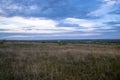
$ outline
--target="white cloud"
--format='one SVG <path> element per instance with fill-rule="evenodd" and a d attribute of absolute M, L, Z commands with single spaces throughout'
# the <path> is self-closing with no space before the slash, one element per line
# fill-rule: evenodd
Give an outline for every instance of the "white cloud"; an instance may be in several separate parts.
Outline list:
<path fill-rule="evenodd" d="M 90 20 L 83 19 L 73 18 L 65 18 L 67 19 L 63 20 L 64 23 L 75 24 L 79 25 L 81 29 L 78 29 L 78 31 L 87 32 L 91 32 L 96 30 L 96 26 L 99 26 L 104 25 L 98 21 L 99 22 L 97 22 Z"/>
<path fill-rule="evenodd" d="M 106 3 L 111 2 L 115 2 L 119 0 L 100 0 L 103 2 L 108 2 Z"/>
<path fill-rule="evenodd" d="M 34 38 L 34 36 L 30 36 L 18 35 L 14 35 L 5 37 L 3 38 Z"/>
<path fill-rule="evenodd" d="M 98 33 L 84 33 L 82 34 L 57 34 L 51 35 L 49 36 L 56 37 L 67 37 L 65 36 L 70 37 L 77 37 L 90 36 L 98 36 L 102 34 Z M 45 35 L 48 36 L 50 35 Z"/>
<path fill-rule="evenodd" d="M 20 2 L 16 3 L 12 0 L 3 0 L 1 1 L 0 2 L 0 13 L 3 15 L 9 15 L 10 12 L 15 12 L 15 11 L 19 13 L 21 13 L 28 14 L 33 13 L 38 10 L 39 9 L 41 9 L 37 7 L 39 6 L 35 5 L 30 4 L 32 5 L 25 5 L 18 3 Z M 4 14 L 3 12 L 4 10 Z"/>
<path fill-rule="evenodd" d="M 91 28 L 93 27 L 90 28 L 80 29 L 77 31 L 88 32 L 93 32 L 97 29 L 95 28 Z"/>
<path fill-rule="evenodd" d="M 120 27 L 120 24 L 115 24 L 115 26 Z"/>
<path fill-rule="evenodd" d="M 96 23 L 89 20 L 83 19 L 71 18 L 67 18 L 63 21 L 66 23 L 73 24 L 78 24 L 79 26 L 86 27 L 93 27 L 97 24 Z"/>
<path fill-rule="evenodd" d="M 6 13 L 4 11 L 4 10 L 0 8 L 0 14 Z"/>
<path fill-rule="evenodd" d="M 30 5 L 32 6 L 28 6 L 29 10 L 37 10 L 38 8 L 38 6 L 34 5 Z"/>
<path fill-rule="evenodd" d="M 21 17 L 15 16 L 17 17 L 0 17 L 0 32 L 5 33 L 32 33 L 47 34 L 58 34 L 71 32 L 82 32 L 86 34 L 88 34 L 92 32 L 94 33 L 96 30 L 101 29 L 106 29 L 106 33 L 107 31 L 107 29 L 111 29 L 113 27 L 106 25 L 108 24 L 102 24 L 105 22 L 101 20 L 90 20 L 75 18 L 67 18 L 60 21 L 50 20 L 52 19 L 38 18 L 27 18 Z M 75 26 L 73 25 L 73 27 L 64 26 L 58 26 L 60 27 L 56 26 L 61 23 L 61 24 L 64 23 L 71 24 L 71 25 L 74 24 L 80 25 L 78 27 L 74 27 Z M 82 35 L 84 34 L 80 34 L 78 33 L 78 35 Z M 92 34 L 88 35 L 89 36 Z M 93 33 L 92 35 L 94 35 Z"/>
<path fill-rule="evenodd" d="M 47 29 L 52 27 L 56 27 L 54 26 L 58 23 L 52 20 L 39 18 L 29 18 L 17 17 L 5 18 L 3 17 L 4 20 L 10 21 L 15 23 L 19 23 L 23 25 L 24 27 L 27 26 L 37 26 L 37 28 L 42 29 L 48 28 Z M 39 26 L 39 27 L 38 28 L 38 26 Z"/>
<path fill-rule="evenodd" d="M 22 10 L 22 7 L 15 4 L 13 4 L 5 8 L 12 10 L 18 10 L 18 11 Z"/>
<path fill-rule="evenodd" d="M 102 34 L 98 33 L 86 33 L 84 34 L 74 34 L 73 35 L 71 34 L 66 36 L 97 36 Z"/>
<path fill-rule="evenodd" d="M 0 25 L 0 29 L 7 29 L 9 30 L 0 31 L 1 32 L 17 33 L 55 33 L 68 32 L 77 30 L 75 28 L 65 27 L 57 27 L 58 22 L 54 20 L 41 18 L 30 18 L 16 17 L 9 17 L 11 18 L 4 17 L 0 17 Z M 4 22 L 4 24 L 2 23 L 1 22 Z"/>
<path fill-rule="evenodd" d="M 16 28 L 20 29 L 19 25 L 8 23 L 9 24 L 4 24 L 0 23 L 0 29 L 18 29 Z"/>
<path fill-rule="evenodd" d="M 119 19 L 120 15 L 118 14 L 108 14 L 104 16 L 99 19 L 99 21 L 104 22 L 113 22 L 120 21 L 120 17 Z"/>
<path fill-rule="evenodd" d="M 110 17 L 110 15 L 107 15 L 99 19 L 88 20 L 86 19 L 70 18 L 65 18 L 67 19 L 63 20 L 64 23 L 75 24 L 79 25 L 80 26 L 77 30 L 76 28 L 76 31 L 86 32 L 85 33 L 91 32 L 95 32 L 99 30 L 99 32 L 102 32 L 101 29 L 106 31 L 103 32 L 110 32 L 109 28 L 110 29 L 114 29 L 115 28 L 113 24 L 112 26 L 108 24 L 105 24 L 105 23 L 113 21 L 119 21 L 120 19 L 119 20 L 119 15 L 113 15 L 113 17 Z"/>
<path fill-rule="evenodd" d="M 109 13 L 110 12 L 114 11 L 115 8 L 113 7 L 117 4 L 119 4 L 118 1 L 119 0 L 102 0 L 103 4 L 96 10 L 89 13 L 88 15 L 91 16 L 103 16 Z"/>
<path fill-rule="evenodd" d="M 28 14 L 33 12 L 34 11 L 38 9 L 39 8 L 35 5 L 24 6 L 22 5 L 12 4 L 7 7 L 5 8 L 7 9 L 16 11 L 23 12 L 23 13 L 25 12 L 29 13 Z"/>

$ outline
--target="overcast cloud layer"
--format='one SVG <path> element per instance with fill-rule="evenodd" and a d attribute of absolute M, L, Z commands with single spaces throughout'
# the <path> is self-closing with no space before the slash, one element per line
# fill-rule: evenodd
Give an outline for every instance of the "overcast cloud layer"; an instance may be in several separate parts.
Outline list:
<path fill-rule="evenodd" d="M 26 40 L 33 40 L 52 39 L 120 39 L 120 0 L 0 0 L 0 39 Z"/>

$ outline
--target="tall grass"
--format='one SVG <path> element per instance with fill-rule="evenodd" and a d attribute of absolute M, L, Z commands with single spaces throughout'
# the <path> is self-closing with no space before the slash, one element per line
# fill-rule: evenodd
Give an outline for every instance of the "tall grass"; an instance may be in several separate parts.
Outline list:
<path fill-rule="evenodd" d="M 20 44 L 9 43 L 7 44 L 1 44 L 0 47 L 0 80 L 120 80 L 120 48 L 119 50 L 120 45 L 107 45 L 87 44 L 68 44 L 59 46 L 59 44 L 53 43 L 38 43 Z"/>

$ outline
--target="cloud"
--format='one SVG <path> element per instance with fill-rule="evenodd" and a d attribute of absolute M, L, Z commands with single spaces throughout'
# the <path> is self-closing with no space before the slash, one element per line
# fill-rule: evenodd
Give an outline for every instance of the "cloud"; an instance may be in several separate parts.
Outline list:
<path fill-rule="evenodd" d="M 16 0 L 17 1 L 13 0 L 0 0 L 0 15 L 5 16 L 19 16 L 17 15 L 22 16 L 33 14 L 37 12 L 34 11 L 38 11 L 37 10 L 41 8 L 34 4 L 29 4 L 24 1 L 20 1 L 20 2 Z"/>
<path fill-rule="evenodd" d="M 120 3 L 117 3 L 120 1 L 118 0 L 102 0 L 103 3 L 97 10 L 93 11 L 92 11 L 87 15 L 92 16 L 103 16 L 107 14 L 108 14 L 116 9 L 116 7 L 115 6 Z"/>
<path fill-rule="evenodd" d="M 102 25 L 102 23 L 100 24 L 99 22 L 95 22 L 91 20 L 84 19 L 72 18 L 68 18 L 64 19 L 63 23 L 72 24 L 70 25 L 75 24 L 80 26 L 76 28 L 79 29 L 75 31 L 91 32 L 96 30 L 96 26 Z"/>
<path fill-rule="evenodd" d="M 4 10 L 0 8 L 0 14 L 3 14 L 4 12 Z"/>
<path fill-rule="evenodd" d="M 116 29 L 120 24 L 118 23 L 119 21 L 119 16 L 118 18 L 119 15 L 115 17 L 116 16 L 112 17 L 108 17 L 111 15 L 108 15 L 99 19 L 95 19 L 91 20 L 90 18 L 90 20 L 86 19 L 70 18 L 68 18 L 64 19 L 63 23 L 72 24 L 70 25 L 74 24 L 73 26 L 77 28 L 76 31 L 86 32 L 86 33 L 90 32 L 94 32 L 97 33 L 98 31 L 98 33 L 102 32 L 100 33 L 105 32 L 116 32 L 120 29 L 116 30 Z M 108 22 L 115 22 L 118 24 L 112 24 Z M 79 25 L 80 26 L 74 26 L 75 24 Z"/>
<path fill-rule="evenodd" d="M 85 36 L 83 37 L 90 36 L 95 36 L 102 35 L 100 33 L 94 34 L 96 33 L 84 33 L 82 34 L 60 34 L 50 35 L 52 36 L 56 36 L 61 37 L 59 36 L 63 37 L 67 37 L 65 36 L 70 37 L 74 37 L 72 36 L 76 37 L 80 37 Z"/>
<path fill-rule="evenodd" d="M 18 35 L 14 35 L 5 37 L 3 38 L 34 38 L 34 36 L 30 36 Z"/>
<path fill-rule="evenodd" d="M 79 26 L 88 27 L 95 27 L 93 26 L 97 24 L 89 20 L 84 19 L 72 18 L 67 18 L 63 21 L 66 23 L 73 24 L 78 24 Z"/>
<path fill-rule="evenodd" d="M 105 23 L 107 24 L 111 24 L 112 25 L 116 24 L 120 24 L 120 21 L 113 21 Z"/>
<path fill-rule="evenodd" d="M 75 35 L 79 34 L 77 35 L 81 36 L 91 36 L 96 34 L 98 33 L 92 34 L 88 32 L 94 32 L 96 29 L 95 25 L 98 25 L 98 22 L 97 24 L 92 22 L 92 21 L 87 20 L 83 19 L 73 18 L 68 18 L 61 20 L 60 21 L 43 18 L 27 18 L 21 17 L 15 16 L 17 17 L 8 17 L 10 18 L 4 17 L 0 17 L 0 32 L 5 33 L 25 33 L 32 34 L 30 33 L 39 34 L 50 34 L 54 35 L 58 34 L 62 36 L 65 36 L 61 34 L 62 33 L 66 34 L 67 37 L 67 34 L 68 36 L 70 35 L 73 36 L 72 34 L 69 34 L 69 35 L 67 33 L 68 33 L 72 32 L 71 33 L 76 31 L 80 33 L 74 34 L 75 37 Z M 75 24 L 78 26 L 73 25 Z M 59 25 L 62 24 L 64 25 Z M 71 27 L 68 26 L 70 25 Z M 81 33 L 82 31 L 82 35 Z M 89 34 L 91 35 L 88 35 Z"/>
<path fill-rule="evenodd" d="M 116 33 L 119 29 L 117 30 L 115 26 L 117 24 L 110 25 L 112 24 L 106 23 L 110 21 L 111 20 L 106 21 L 102 19 L 97 19 L 93 20 L 76 18 L 67 18 L 60 20 L 55 20 L 44 18 L 36 18 L 32 17 L 28 18 L 16 16 L 14 17 L 0 17 L 0 33 L 4 34 L 6 33 L 13 34 L 11 33 L 17 34 L 19 35 L 10 35 L 11 37 L 8 37 L 9 39 L 13 37 L 15 38 L 20 37 L 26 38 L 20 34 L 28 34 L 26 35 L 25 35 L 27 39 L 29 38 L 30 40 L 30 37 L 27 37 L 31 35 L 31 36 L 35 35 L 39 35 L 41 36 L 36 36 L 33 38 L 38 39 L 37 37 L 41 37 L 42 39 L 45 38 L 60 38 L 64 37 L 65 38 L 70 37 L 68 38 L 73 37 L 88 37 L 99 36 L 105 33 Z M 8 38 L 6 37 L 2 37 L 5 39 L 7 39 Z"/>
<path fill-rule="evenodd" d="M 87 17 L 86 14 L 92 10 L 97 9 L 95 8 L 98 4 L 99 6 L 98 1 L 94 0 L 91 1 L 91 3 L 88 3 L 87 0 L 73 0 L 75 1 L 71 0 L 28 0 L 30 1 L 26 0 L 20 0 L 22 1 L 16 0 L 0 0 L 0 6 L 4 11 L 5 9 L 6 14 L 2 14 L 2 15 L 7 16 L 26 16 L 31 17 L 29 16 L 34 17 L 45 17 L 53 19 L 59 19 L 57 18 L 61 19 L 69 17 L 83 18 Z M 93 4 L 95 5 L 92 5 Z"/>
<path fill-rule="evenodd" d="M 119 30 L 120 28 L 120 21 L 112 21 L 104 23 L 112 26 L 113 26 L 117 29 Z"/>
<path fill-rule="evenodd" d="M 26 36 L 29 36 L 33 34 L 38 35 L 38 34 L 42 36 L 39 37 L 45 38 L 53 36 L 55 38 L 63 38 L 61 37 L 67 38 L 67 36 L 70 37 L 82 37 L 87 36 L 85 37 L 96 36 L 100 36 L 103 34 L 107 34 L 108 36 L 111 31 L 111 34 L 119 34 L 120 28 L 120 24 L 118 23 L 111 23 L 114 22 L 119 22 L 120 20 L 119 8 L 120 6 L 120 0 L 91 0 L 88 4 L 88 0 L 0 0 L 0 35 L 4 36 L 4 34 L 12 34 L 8 36 L 19 36 L 17 37 L 24 36 L 20 34 L 31 34 Z M 13 35 L 16 34 L 18 35 Z"/>
<path fill-rule="evenodd" d="M 87 32 L 85 33 L 89 32 L 93 32 L 98 29 L 107 29 L 105 30 L 113 28 L 111 25 L 107 24 L 104 23 L 108 23 L 106 21 L 98 20 L 89 20 L 85 19 L 73 18 L 66 18 L 62 20 L 55 20 L 44 18 L 27 18 L 21 17 L 15 16 L 17 17 L 8 17 L 10 18 L 4 17 L 0 17 L 0 30 L 1 28 L 0 32 L 15 33 L 46 33 L 44 34 L 51 33 L 59 33 L 72 32 L 74 31 Z"/>
<path fill-rule="evenodd" d="M 4 32 L 15 33 L 57 33 L 66 32 L 73 31 L 76 29 L 74 28 L 64 27 L 60 27 L 58 28 L 57 26 L 58 22 L 54 20 L 42 18 L 30 18 L 16 17 L 9 17 L 11 18 L 4 17 L 0 17 L 0 29 L 6 29 L 6 32 L 5 30 L 1 31 L 0 32 Z M 8 29 L 10 30 L 7 30 Z"/>

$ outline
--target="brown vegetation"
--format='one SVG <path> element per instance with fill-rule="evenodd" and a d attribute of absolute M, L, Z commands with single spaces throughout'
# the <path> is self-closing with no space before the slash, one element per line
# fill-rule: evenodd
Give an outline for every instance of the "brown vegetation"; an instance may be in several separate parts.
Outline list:
<path fill-rule="evenodd" d="M 56 43 L 42 43 L 36 42 L 30 43 L 14 42 L 7 42 L 4 44 L 0 44 L 0 80 L 120 80 L 120 45 L 108 45 L 88 44 L 75 44 L 69 43 L 65 45 L 63 45 Z"/>

